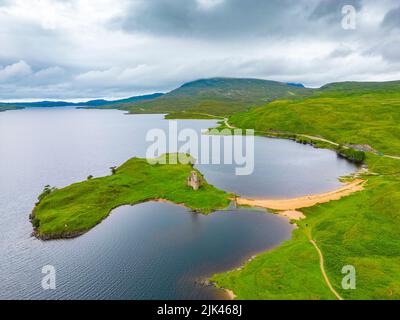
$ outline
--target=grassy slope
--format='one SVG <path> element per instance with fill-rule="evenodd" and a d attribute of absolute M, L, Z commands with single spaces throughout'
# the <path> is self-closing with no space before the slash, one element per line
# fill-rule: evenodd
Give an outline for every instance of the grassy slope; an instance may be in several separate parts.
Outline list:
<path fill-rule="evenodd" d="M 182 112 L 189 113 L 197 113 L 210 114 L 220 116 L 230 115 L 234 113 L 247 110 L 252 107 L 277 99 L 289 99 L 303 97 L 311 94 L 312 90 L 288 85 L 280 82 L 252 79 L 213 78 L 190 82 L 185 84 L 179 88 L 159 98 L 152 101 L 130 104 L 121 105 L 120 108 L 127 110 L 133 113 L 178 113 Z"/>
<path fill-rule="evenodd" d="M 294 231 L 293 238 L 277 249 L 260 255 L 241 270 L 215 275 L 213 280 L 220 286 L 234 290 L 239 299 L 335 299 L 325 283 L 320 272 L 318 255 L 309 241 L 311 236 L 323 252 L 327 274 L 335 289 L 346 299 L 400 299 L 400 233 L 398 226 L 400 221 L 400 161 L 370 156 L 368 163 L 373 171 L 380 172 L 381 176 L 367 176 L 368 184 L 365 191 L 357 193 L 347 198 L 304 210 L 307 218 L 299 223 L 299 229 Z M 354 265 L 357 273 L 357 290 L 342 290 L 341 285 L 342 277 L 341 270 L 344 265 Z M 390 175 L 396 171 L 398 175 Z"/>
<path fill-rule="evenodd" d="M 320 136 L 341 143 L 368 144 L 382 152 L 395 155 L 400 155 L 400 85 L 399 90 L 395 92 L 381 92 L 357 95 L 322 92 L 314 97 L 297 101 L 274 101 L 265 106 L 247 112 L 234 115 L 230 118 L 230 123 L 243 128 L 254 128 L 261 131 L 275 130 L 279 131 Z"/>
<path fill-rule="evenodd" d="M 294 233 L 292 239 L 275 250 L 260 255 L 242 269 L 213 276 L 219 286 L 232 289 L 240 299 L 335 299 L 325 283 L 320 272 L 318 256 L 308 239 L 315 239 L 325 258 L 325 267 L 333 287 L 346 299 L 400 299 L 400 230 L 398 226 L 400 222 L 400 161 L 381 157 L 369 154 L 367 160 L 370 171 L 378 174 L 364 177 L 369 181 L 365 190 L 343 199 L 303 210 L 307 218 L 299 223 L 299 228 Z M 239 127 L 254 128 L 264 131 L 273 130 L 319 135 L 337 142 L 367 143 L 382 151 L 393 154 L 400 154 L 399 118 L 400 112 L 400 97 L 397 83 L 379 84 L 376 88 L 372 83 L 365 86 L 358 84 L 351 84 L 330 85 L 315 97 L 298 102 L 277 101 L 246 113 L 233 116 L 230 121 Z M 352 265 L 356 267 L 357 275 L 357 290 L 342 290 L 341 285 L 342 277 L 341 270 L 344 265 Z"/>
<path fill-rule="evenodd" d="M 39 236 L 46 236 L 56 238 L 89 230 L 108 216 L 111 210 L 119 206 L 138 203 L 155 199 L 166 199 L 175 203 L 184 204 L 188 207 L 206 213 L 226 207 L 229 203 L 228 194 L 211 186 L 203 179 L 202 187 L 198 191 L 194 191 L 186 185 L 186 180 L 193 169 L 191 165 L 161 165 L 150 165 L 145 159 L 133 158 L 118 168 L 114 175 L 93 179 L 71 185 L 65 188 L 54 191 L 42 199 L 34 209 L 33 214 L 40 223 L 36 231 Z"/>

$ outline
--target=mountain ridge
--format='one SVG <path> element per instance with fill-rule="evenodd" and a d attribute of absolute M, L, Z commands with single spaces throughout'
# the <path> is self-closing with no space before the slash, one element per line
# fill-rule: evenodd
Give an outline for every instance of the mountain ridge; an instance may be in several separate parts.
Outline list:
<path fill-rule="evenodd" d="M 248 78 L 231 78 L 217 77 L 213 78 L 199 79 L 182 84 L 181 86 L 156 99 L 143 102 L 121 104 L 119 107 L 132 113 L 196 113 L 211 114 L 219 116 L 226 116 L 238 112 L 242 112 L 254 107 L 279 99 L 293 99 L 305 97 L 311 95 L 313 90 L 308 88 L 290 85 L 286 83 L 277 81 Z"/>
<path fill-rule="evenodd" d="M 163 95 L 163 93 L 153 93 L 153 94 L 134 96 L 127 98 L 115 100 L 97 99 L 90 100 L 85 102 L 70 102 L 59 100 L 61 101 L 50 101 L 46 100 L 35 102 L 0 102 L 0 107 L 15 107 L 19 108 L 30 107 L 54 107 L 71 106 L 94 107 L 109 106 L 118 104 L 142 101 L 146 100 L 155 99 Z"/>
<path fill-rule="evenodd" d="M 253 78 L 241 78 L 215 77 L 198 79 L 184 83 L 180 86 L 166 93 L 156 93 L 111 101 L 103 99 L 96 99 L 80 103 L 74 103 L 62 101 L 50 101 L 10 103 L 0 103 L 0 111 L 32 107 L 49 107 L 74 106 L 81 108 L 120 109 L 133 113 L 169 113 L 184 115 L 199 115 L 204 114 L 226 117 L 240 112 L 244 112 L 277 100 L 300 100 L 304 98 L 313 98 L 341 95 L 354 96 L 359 94 L 400 92 L 400 81 L 371 82 L 351 81 L 329 83 L 317 88 L 307 88 L 302 83 L 288 82 L 283 82 Z"/>

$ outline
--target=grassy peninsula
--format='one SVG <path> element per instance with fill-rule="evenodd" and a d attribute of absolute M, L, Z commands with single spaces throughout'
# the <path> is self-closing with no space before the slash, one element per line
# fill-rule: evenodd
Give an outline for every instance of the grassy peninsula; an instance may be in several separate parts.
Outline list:
<path fill-rule="evenodd" d="M 32 213 L 31 218 L 37 237 L 44 239 L 69 238 L 81 235 L 95 226 L 108 216 L 114 208 L 124 205 L 131 205 L 152 200 L 166 200 L 178 204 L 183 204 L 189 208 L 204 213 L 209 213 L 215 210 L 228 207 L 230 195 L 208 184 L 201 175 L 191 164 L 183 165 L 162 164 L 150 165 L 146 159 L 132 158 L 118 168 L 113 168 L 113 173 L 109 176 L 89 179 L 85 181 L 73 184 L 62 189 L 47 189 L 40 197 Z M 200 189 L 196 191 L 187 186 L 187 178 L 194 169 L 202 180 Z M 162 157 L 169 157 L 172 155 L 166 155 Z"/>
<path fill-rule="evenodd" d="M 324 269 L 335 291 L 344 299 L 400 299 L 400 228 L 400 158 L 396 157 L 400 154 L 400 82 L 376 83 L 350 83 L 332 84 L 322 88 L 312 97 L 295 101 L 282 100 L 273 102 L 246 112 L 233 115 L 229 120 L 230 124 L 240 128 L 255 128 L 258 134 L 273 135 L 290 138 L 309 135 L 323 140 L 304 139 L 318 144 L 323 147 L 337 148 L 330 143 L 324 142 L 324 138 L 338 145 L 356 145 L 367 149 L 365 162 L 369 170 L 360 177 L 367 181 L 364 190 L 343 199 L 301 210 L 307 218 L 297 223 L 299 227 L 293 234 L 293 238 L 274 250 L 260 255 L 240 269 L 213 276 L 213 281 L 219 286 L 232 290 L 238 299 L 336 299 L 337 297 L 329 288 L 321 271 L 319 255 L 312 242 L 316 243 L 324 257 Z M 342 286 L 342 268 L 348 265 L 354 266 L 356 271 L 356 289 L 345 290 Z"/>

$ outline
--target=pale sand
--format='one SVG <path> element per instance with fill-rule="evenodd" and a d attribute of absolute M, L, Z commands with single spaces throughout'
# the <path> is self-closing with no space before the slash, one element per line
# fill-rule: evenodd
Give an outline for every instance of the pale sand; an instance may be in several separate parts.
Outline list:
<path fill-rule="evenodd" d="M 301 220 L 306 218 L 304 214 L 300 211 L 292 210 L 288 211 L 290 210 L 286 211 L 279 211 L 278 214 L 288 218 L 290 220 Z"/>
<path fill-rule="evenodd" d="M 233 300 L 237 297 L 232 290 L 226 289 L 224 289 L 228 296 L 230 300 Z"/>
<path fill-rule="evenodd" d="M 238 205 L 247 205 L 255 207 L 260 207 L 279 211 L 278 213 L 293 220 L 299 220 L 306 217 L 296 209 L 311 207 L 320 204 L 335 200 L 338 200 L 355 192 L 363 190 L 365 181 L 361 179 L 357 179 L 334 191 L 321 194 L 305 196 L 291 199 L 253 199 L 237 198 L 236 200 Z"/>

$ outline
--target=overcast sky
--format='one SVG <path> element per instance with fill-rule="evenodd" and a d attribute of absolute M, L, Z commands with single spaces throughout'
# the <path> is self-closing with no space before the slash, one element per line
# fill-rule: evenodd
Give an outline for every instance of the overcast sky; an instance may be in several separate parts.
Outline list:
<path fill-rule="evenodd" d="M 0 100 L 65 99 L 80 99 L 100 97 L 117 98 L 152 92 L 167 91 L 191 80 L 218 76 L 259 78 L 290 82 L 300 82 L 313 87 L 336 81 L 353 80 L 400 80 L 400 0 L 146 0 L 0 0 Z M 356 29 L 346 29 L 342 27 L 343 5 L 352 5 L 356 11 Z"/>

